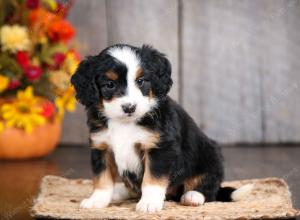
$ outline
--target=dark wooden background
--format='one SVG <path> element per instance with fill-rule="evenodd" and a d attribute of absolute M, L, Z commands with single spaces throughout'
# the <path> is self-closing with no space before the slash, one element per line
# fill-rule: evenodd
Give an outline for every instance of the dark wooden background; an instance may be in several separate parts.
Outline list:
<path fill-rule="evenodd" d="M 139 46 L 145 43 L 150 44 L 167 54 L 173 66 L 173 78 L 175 82 L 171 94 L 193 117 L 201 128 L 213 138 L 222 143 L 261 143 L 300 142 L 300 104 L 299 100 L 300 66 L 300 0 L 292 0 L 159 0 L 144 1 L 136 0 L 76 0 L 69 17 L 72 23 L 76 26 L 79 46 L 83 55 L 96 54 L 109 45 L 116 43 L 127 43 Z M 83 108 L 79 106 L 74 114 L 66 114 L 62 143 L 87 143 L 87 137 L 86 120 Z"/>

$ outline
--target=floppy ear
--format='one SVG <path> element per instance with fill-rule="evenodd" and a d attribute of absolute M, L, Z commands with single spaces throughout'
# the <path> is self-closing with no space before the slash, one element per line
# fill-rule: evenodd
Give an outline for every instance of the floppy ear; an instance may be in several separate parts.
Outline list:
<path fill-rule="evenodd" d="M 166 96 L 170 89 L 173 83 L 172 79 L 171 78 L 171 65 L 169 61 L 164 54 L 154 49 L 150 46 L 146 45 L 143 45 L 141 49 L 141 56 L 144 61 L 146 62 L 142 64 L 146 66 L 144 67 L 149 70 L 153 73 L 151 83 L 152 81 L 152 88 L 156 96 L 160 97 L 165 96 Z"/>
<path fill-rule="evenodd" d="M 95 83 L 96 73 L 95 66 L 96 68 L 96 60 L 97 56 L 89 56 L 84 60 L 80 63 L 75 73 L 71 78 L 71 82 L 75 88 L 76 92 L 76 98 L 79 102 L 87 107 L 97 103 L 99 102 L 99 91 Z"/>

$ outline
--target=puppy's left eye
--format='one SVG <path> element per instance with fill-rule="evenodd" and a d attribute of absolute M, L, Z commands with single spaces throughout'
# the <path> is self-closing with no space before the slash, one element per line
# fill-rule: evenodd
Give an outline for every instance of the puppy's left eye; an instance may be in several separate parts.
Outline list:
<path fill-rule="evenodd" d="M 115 84 L 113 81 L 109 81 L 105 86 L 106 86 L 106 88 L 111 90 L 115 88 L 116 85 Z"/>
<path fill-rule="evenodd" d="M 142 87 L 144 83 L 145 79 L 144 81 L 144 78 L 140 78 L 136 80 L 137 85 L 140 87 Z"/>

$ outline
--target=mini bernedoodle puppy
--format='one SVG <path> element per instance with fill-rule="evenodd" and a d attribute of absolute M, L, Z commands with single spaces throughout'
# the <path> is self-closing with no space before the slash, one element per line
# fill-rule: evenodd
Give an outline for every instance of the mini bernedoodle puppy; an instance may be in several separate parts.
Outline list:
<path fill-rule="evenodd" d="M 136 47 L 124 44 L 119 44 L 107 48 L 98 55 L 88 57 L 81 62 L 71 81 L 75 88 L 77 100 L 86 107 L 90 137 L 92 168 L 94 175 L 94 190 L 91 196 L 81 202 L 80 208 L 100 208 L 108 206 L 111 201 L 118 201 L 133 198 L 141 198 L 136 206 L 136 211 L 147 212 L 157 212 L 163 208 L 164 200 L 173 200 L 189 206 L 198 206 L 210 201 L 237 201 L 245 197 L 251 191 L 251 186 L 247 185 L 237 189 L 220 186 L 224 175 L 221 152 L 217 144 L 202 133 L 188 114 L 167 95 L 172 85 L 171 72 L 171 65 L 166 56 L 149 46 Z"/>

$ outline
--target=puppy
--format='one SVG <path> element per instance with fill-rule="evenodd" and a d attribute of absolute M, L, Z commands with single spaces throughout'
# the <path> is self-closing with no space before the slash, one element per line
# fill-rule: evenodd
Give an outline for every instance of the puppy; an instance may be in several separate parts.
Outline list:
<path fill-rule="evenodd" d="M 77 100 L 86 107 L 90 134 L 92 168 L 94 175 L 94 190 L 91 196 L 81 202 L 81 208 L 102 208 L 108 206 L 111 201 L 119 201 L 131 198 L 141 198 L 136 206 L 136 211 L 147 212 L 156 212 L 162 210 L 165 199 L 179 201 L 182 205 L 193 206 L 198 206 L 210 201 L 236 201 L 242 199 L 251 190 L 251 186 L 245 186 L 237 190 L 230 188 L 220 188 L 224 175 L 221 152 L 217 144 L 202 133 L 188 114 L 167 95 L 172 85 L 171 72 L 171 65 L 166 56 L 149 46 L 136 47 L 123 44 L 119 44 L 107 48 L 98 55 L 88 57 L 81 62 L 71 81 L 75 88 Z M 120 178 L 123 182 L 119 183 Z"/>

